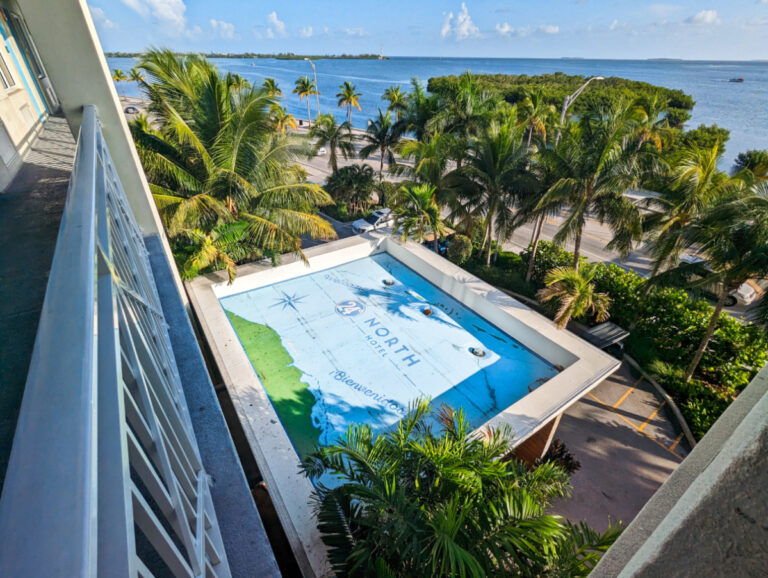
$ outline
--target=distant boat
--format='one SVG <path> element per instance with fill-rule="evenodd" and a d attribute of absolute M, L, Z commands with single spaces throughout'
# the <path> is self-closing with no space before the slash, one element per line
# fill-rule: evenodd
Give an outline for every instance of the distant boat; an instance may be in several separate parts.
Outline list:
<path fill-rule="evenodd" d="M 737 78 L 732 78 L 727 82 L 736 83 L 742 83 L 744 82 L 744 78 L 739 77 Z"/>

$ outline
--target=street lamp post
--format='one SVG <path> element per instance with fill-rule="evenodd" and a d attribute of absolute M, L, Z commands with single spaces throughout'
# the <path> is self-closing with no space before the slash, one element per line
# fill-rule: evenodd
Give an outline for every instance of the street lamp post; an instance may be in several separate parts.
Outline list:
<path fill-rule="evenodd" d="M 314 75 L 315 85 L 316 96 L 317 110 L 317 114 L 316 116 L 320 114 L 319 89 L 319 85 L 318 83 L 316 67 L 313 61 L 309 58 L 304 57 L 304 60 L 310 63 L 312 67 Z"/>
<path fill-rule="evenodd" d="M 592 81 L 599 80 L 604 80 L 604 77 L 600 76 L 595 76 L 590 78 L 579 88 L 573 93 L 565 97 L 560 120 L 560 125 L 556 139 L 555 146 L 558 144 L 561 137 L 561 132 L 565 122 L 567 111 L 568 109 L 587 87 Z"/>

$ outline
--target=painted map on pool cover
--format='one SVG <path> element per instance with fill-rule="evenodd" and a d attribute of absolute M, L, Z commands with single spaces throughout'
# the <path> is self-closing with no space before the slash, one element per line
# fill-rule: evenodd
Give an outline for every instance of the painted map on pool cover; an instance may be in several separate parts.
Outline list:
<path fill-rule="evenodd" d="M 300 457 L 318 444 L 329 445 L 353 423 L 368 423 L 377 431 L 395 424 L 405 413 L 409 403 L 419 397 L 430 397 L 437 408 L 443 403 L 463 408 L 473 428 L 482 424 L 557 373 L 555 368 L 388 254 L 383 253 L 326 270 L 221 299 L 222 304 Z M 472 353 L 472 349 L 486 353 L 481 358 Z"/>

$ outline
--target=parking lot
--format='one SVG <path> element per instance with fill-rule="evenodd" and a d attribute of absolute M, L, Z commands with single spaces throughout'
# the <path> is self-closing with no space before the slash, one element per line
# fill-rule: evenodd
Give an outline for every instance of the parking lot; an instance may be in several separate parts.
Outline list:
<path fill-rule="evenodd" d="M 560 439 L 581 463 L 581 469 L 572 475 L 573 497 L 559 502 L 552 509 L 573 522 L 584 520 L 595 529 L 604 530 L 610 522 L 629 523 L 658 488 L 691 450 L 671 412 L 651 384 L 634 373 L 625 362 L 616 373 L 567 410 L 562 419 L 555 437 Z"/>

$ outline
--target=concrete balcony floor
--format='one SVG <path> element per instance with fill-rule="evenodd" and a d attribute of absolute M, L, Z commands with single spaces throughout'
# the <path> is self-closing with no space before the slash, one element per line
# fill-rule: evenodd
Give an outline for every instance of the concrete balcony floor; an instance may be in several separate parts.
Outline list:
<path fill-rule="evenodd" d="M 43 302 L 76 149 L 76 145 L 66 121 L 63 117 L 50 117 L 34 145 L 25 156 L 23 166 L 7 189 L 0 193 L 0 489 L 4 479 Z"/>

